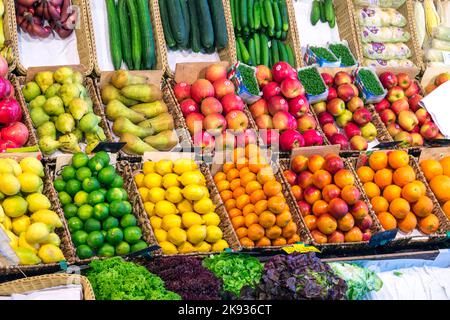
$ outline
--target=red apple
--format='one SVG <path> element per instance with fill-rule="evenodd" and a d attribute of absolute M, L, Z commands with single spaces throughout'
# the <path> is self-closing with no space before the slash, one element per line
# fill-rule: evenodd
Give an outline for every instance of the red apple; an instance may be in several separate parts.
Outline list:
<path fill-rule="evenodd" d="M 287 78 L 282 81 L 280 86 L 281 90 L 281 92 L 284 96 L 286 98 L 294 98 L 305 94 L 305 91 L 303 86 L 298 79 L 288 78 Z"/>
<path fill-rule="evenodd" d="M 323 165 L 323 169 L 327 171 L 331 174 L 333 175 L 339 171 L 340 170 L 344 168 L 344 163 L 342 159 L 342 158 L 335 154 L 330 154 L 332 155 L 327 156 Z"/>
<path fill-rule="evenodd" d="M 28 141 L 29 135 L 29 131 L 27 127 L 21 122 L 13 122 L 6 126 L 1 129 L 0 136 L 2 140 L 4 140 L 12 142 L 18 146 L 16 147 L 21 147 Z"/>
<path fill-rule="evenodd" d="M 337 94 L 339 98 L 346 102 L 350 101 L 351 99 L 352 98 L 356 96 L 354 89 L 350 84 L 343 84 L 337 87 Z"/>
<path fill-rule="evenodd" d="M 361 108 L 357 110 L 356 110 L 353 115 L 353 121 L 358 124 L 358 125 L 363 126 L 372 120 L 372 116 L 369 110 L 365 108 Z"/>
<path fill-rule="evenodd" d="M 398 116 L 399 115 L 401 111 L 405 111 L 409 110 L 409 106 L 408 101 L 406 97 L 404 97 L 402 98 L 397 100 L 393 102 L 391 106 L 391 110 Z"/>
<path fill-rule="evenodd" d="M 398 86 L 394 86 L 388 90 L 387 97 L 388 101 L 392 103 L 396 101 L 397 100 L 401 99 L 406 96 L 405 95 L 404 92 L 402 88 Z"/>
<path fill-rule="evenodd" d="M 424 90 L 425 90 L 425 95 L 427 95 L 436 89 L 438 87 L 433 83 L 431 83 L 427 85 Z"/>
<path fill-rule="evenodd" d="M 431 118 L 428 112 L 423 108 L 418 108 L 420 109 L 416 110 L 415 114 L 418 120 L 420 126 L 427 122 L 431 120 Z"/>
<path fill-rule="evenodd" d="M 408 146 L 412 144 L 412 138 L 411 134 L 405 131 L 401 131 L 401 132 L 394 136 L 394 140 L 397 141 L 399 141 L 401 146 Z"/>
<path fill-rule="evenodd" d="M 336 98 L 327 103 L 327 110 L 330 114 L 334 116 L 338 116 L 344 112 L 345 108 L 345 103 L 342 99 L 338 98 Z"/>
<path fill-rule="evenodd" d="M 334 87 L 330 87 L 328 92 L 327 101 L 330 101 L 338 97 L 337 91 Z"/>
<path fill-rule="evenodd" d="M 387 126 L 387 130 L 391 137 L 394 137 L 399 133 L 403 131 L 399 125 L 397 123 L 393 122 L 388 125 Z"/>
<path fill-rule="evenodd" d="M 291 130 L 295 129 L 296 125 L 296 121 L 294 117 L 292 115 L 285 111 L 278 111 L 273 117 L 272 119 L 274 127 L 274 129 L 280 130 L 281 131 L 291 129 Z M 294 121 L 294 127 L 292 127 L 292 121 Z"/>
<path fill-rule="evenodd" d="M 424 145 L 424 141 L 422 135 L 419 133 L 412 133 L 411 135 L 412 141 L 411 145 L 414 146 L 422 146 Z"/>
<path fill-rule="evenodd" d="M 420 132 L 420 128 L 419 125 L 416 125 L 414 128 L 408 131 L 410 133 L 418 133 Z"/>
<path fill-rule="evenodd" d="M 428 139 L 433 139 L 438 135 L 439 131 L 438 127 L 433 122 L 429 121 L 425 123 L 424 123 L 420 129 L 420 133 L 422 136 L 424 138 L 430 140 Z"/>
<path fill-rule="evenodd" d="M 361 135 L 361 131 L 359 127 L 359 126 L 352 122 L 349 122 L 344 128 L 345 133 L 348 138 L 350 139 L 354 136 L 356 136 Z"/>
<path fill-rule="evenodd" d="M 273 129 L 274 127 L 273 123 L 272 118 L 271 116 L 267 114 L 265 114 L 258 116 L 255 120 L 255 121 L 259 129 Z"/>
<path fill-rule="evenodd" d="M 385 109 L 380 113 L 380 117 L 382 121 L 385 125 L 388 125 L 395 122 L 396 120 L 396 116 L 394 112 L 390 109 Z"/>
<path fill-rule="evenodd" d="M 274 81 L 280 83 L 285 79 L 294 75 L 296 75 L 296 71 L 286 62 L 280 61 L 282 62 L 275 63 L 272 68 L 272 73 Z"/>
<path fill-rule="evenodd" d="M 281 96 L 277 95 L 272 97 L 268 100 L 268 105 L 269 115 L 270 113 L 273 117 L 278 111 L 283 111 L 288 112 L 289 110 L 289 106 L 287 101 Z"/>
<path fill-rule="evenodd" d="M 353 89 L 354 96 L 358 96 L 359 95 L 359 91 L 357 87 L 352 83 L 348 85 Z"/>
<path fill-rule="evenodd" d="M 354 135 L 350 140 L 350 149 L 355 150 L 362 151 L 367 150 L 368 146 L 368 143 L 366 139 L 360 135 Z"/>
<path fill-rule="evenodd" d="M 313 109 L 316 114 L 317 115 L 318 115 L 326 111 L 326 102 L 322 101 L 323 102 L 319 102 L 312 105 Z"/>
<path fill-rule="evenodd" d="M 295 173 L 291 170 L 285 170 L 283 173 L 284 176 L 288 183 L 292 186 L 296 184 L 297 177 L 296 173 Z"/>
<path fill-rule="evenodd" d="M 319 114 L 318 119 L 321 126 L 323 126 L 328 123 L 333 123 L 334 125 L 334 120 L 333 116 L 330 113 L 326 112 L 322 112 L 324 113 Z"/>
<path fill-rule="evenodd" d="M 393 87 L 398 85 L 398 80 L 396 75 L 391 72 L 383 72 L 379 77 L 380 81 L 382 84 L 384 88 L 389 89 Z"/>
<path fill-rule="evenodd" d="M 405 95 L 409 98 L 416 94 L 419 94 L 420 90 L 420 89 L 416 82 L 411 82 L 411 84 L 405 91 Z"/>
<path fill-rule="evenodd" d="M 200 111 L 199 108 L 198 104 L 192 99 L 189 98 L 184 100 L 180 103 L 180 107 L 182 112 L 185 117 L 189 114 L 194 112 L 198 113 Z"/>
<path fill-rule="evenodd" d="M 193 139 L 194 145 L 195 147 L 199 147 L 201 148 L 203 152 L 210 152 L 214 149 L 215 145 L 215 141 L 214 137 L 207 132 L 205 131 L 198 131 L 198 132 L 194 134 Z"/>
<path fill-rule="evenodd" d="M 308 130 L 315 129 L 316 129 L 317 125 L 315 118 L 310 114 L 304 114 L 304 115 L 297 119 L 297 130 L 301 133 L 303 133 Z"/>
<path fill-rule="evenodd" d="M 244 112 L 242 111 L 237 110 L 233 110 L 227 114 L 225 118 L 229 129 L 236 135 L 243 133 L 247 128 L 248 126 L 248 118 Z"/>
<path fill-rule="evenodd" d="M 346 202 L 339 198 L 334 198 L 329 202 L 328 207 L 328 211 L 331 215 L 337 219 L 341 218 L 347 214 L 349 210 L 348 206 Z"/>
<path fill-rule="evenodd" d="M 226 114 L 233 110 L 236 110 L 243 111 L 245 105 L 242 99 L 237 95 L 233 93 L 224 96 L 221 100 L 221 101 L 223 108 L 224 113 Z"/>
<path fill-rule="evenodd" d="M 279 145 L 279 134 L 277 130 L 271 129 L 261 129 L 263 130 L 259 130 L 259 134 L 265 145 L 266 144 L 268 146 L 275 145 Z"/>
<path fill-rule="evenodd" d="M 206 97 L 201 103 L 201 110 L 202 114 L 206 116 L 210 114 L 217 113 L 222 113 L 223 110 L 222 105 L 219 100 L 213 97 Z"/>
<path fill-rule="evenodd" d="M 279 140 L 280 145 L 280 149 L 283 151 L 291 151 L 293 148 L 302 147 L 306 144 L 303 137 L 298 131 L 289 129 L 281 133 Z"/>
<path fill-rule="evenodd" d="M 409 111 L 401 111 L 398 116 L 398 123 L 403 130 L 409 131 L 413 129 L 419 122 L 416 116 L 413 112 L 408 110 Z"/>
<path fill-rule="evenodd" d="M 323 80 L 328 87 L 331 87 L 333 85 L 334 79 L 332 75 L 328 73 L 321 73 L 321 76 Z"/>
<path fill-rule="evenodd" d="M 179 102 L 183 101 L 185 99 L 190 98 L 191 94 L 191 85 L 188 85 L 190 84 L 183 82 L 179 82 L 181 83 L 177 83 L 174 87 L 174 93 L 177 100 Z"/>
<path fill-rule="evenodd" d="M 444 83 L 450 80 L 450 73 L 446 72 L 448 73 L 442 73 L 438 75 L 435 79 L 435 83 L 433 83 L 437 86 L 439 86 Z"/>
<path fill-rule="evenodd" d="M 342 150 L 344 150 L 348 149 L 349 145 L 348 139 L 342 134 L 338 133 L 337 133 L 330 137 L 330 143 L 335 145 L 339 144 L 340 145 Z"/>
<path fill-rule="evenodd" d="M 416 111 L 420 106 L 419 103 L 423 98 L 420 94 L 416 94 L 412 96 L 408 99 L 408 102 L 409 106 L 412 111 Z"/>
<path fill-rule="evenodd" d="M 215 90 L 215 95 L 217 99 L 221 99 L 228 94 L 230 94 L 234 93 L 235 89 L 234 84 L 229 80 L 225 78 L 226 79 L 222 79 L 216 80 L 213 84 L 213 86 Z"/>
<path fill-rule="evenodd" d="M 205 118 L 202 114 L 195 112 L 191 113 L 186 116 L 186 124 L 192 136 L 193 135 L 201 130 L 202 132 L 203 126 L 203 119 Z"/>
<path fill-rule="evenodd" d="M 260 65 L 256 67 L 256 76 L 258 83 L 258 84 L 260 87 L 261 88 L 268 84 L 268 83 L 272 81 L 272 75 L 271 71 L 267 66 L 263 65 Z"/>
<path fill-rule="evenodd" d="M 252 129 L 246 129 L 243 133 L 236 136 L 236 143 L 237 147 L 244 147 L 249 144 L 257 144 L 258 136 L 256 130 Z"/>
<path fill-rule="evenodd" d="M 263 98 L 268 101 L 271 97 L 282 94 L 281 93 L 281 89 L 278 84 L 277 82 L 270 82 L 264 86 L 262 92 L 263 90 Z"/>
<path fill-rule="evenodd" d="M 375 110 L 379 113 L 380 113 L 384 110 L 390 108 L 390 104 L 388 100 L 384 99 L 383 100 L 376 104 L 375 106 Z"/>
<path fill-rule="evenodd" d="M 303 133 L 303 137 L 305 141 L 305 146 L 319 146 L 323 145 L 323 138 L 317 130 L 311 129 L 309 130 L 308 130 Z"/>
<path fill-rule="evenodd" d="M 268 109 L 268 105 L 265 99 L 259 99 L 258 101 L 252 104 L 249 108 L 250 111 L 253 117 L 256 118 L 260 115 L 269 113 Z"/>
<path fill-rule="evenodd" d="M 289 106 L 289 111 L 293 116 L 297 118 L 300 117 L 309 112 L 309 104 L 307 99 L 304 95 L 301 95 L 289 100 L 288 104 Z"/>
<path fill-rule="evenodd" d="M 198 103 L 199 103 L 204 99 L 208 97 L 214 97 L 215 93 L 214 88 L 210 81 L 209 81 L 205 79 L 198 79 L 192 84 L 190 92 L 191 93 L 191 97 Z"/>
<path fill-rule="evenodd" d="M 209 66 L 208 66 L 205 72 L 205 78 L 211 82 L 212 83 L 218 80 L 227 78 L 227 70 L 225 66 L 221 64 L 213 64 Z"/>
<path fill-rule="evenodd" d="M 223 115 L 219 114 L 220 113 L 216 113 L 214 114 L 210 114 L 206 116 L 203 120 L 203 126 L 211 135 L 216 136 L 220 135 L 227 127 L 227 122 Z"/>
<path fill-rule="evenodd" d="M 445 136 L 441 133 L 439 131 L 438 135 L 433 139 L 445 139 Z"/>
<path fill-rule="evenodd" d="M 218 152 L 226 150 L 232 150 L 235 148 L 236 144 L 236 139 L 235 135 L 227 130 L 226 130 L 216 137 L 215 138 L 215 146 L 216 152 Z"/>
<path fill-rule="evenodd" d="M 405 90 L 410 86 L 412 82 L 409 76 L 405 73 L 401 73 L 397 74 L 398 81 L 398 85 L 403 89 Z"/>
<path fill-rule="evenodd" d="M 326 123 L 326 124 L 322 126 L 322 130 L 328 139 L 329 138 L 333 135 L 333 134 L 338 133 L 338 128 L 333 124 L 335 123 Z"/>
<path fill-rule="evenodd" d="M 337 72 L 334 78 L 334 82 L 335 86 L 339 86 L 343 84 L 349 84 L 353 82 L 352 79 L 351 75 L 346 72 L 342 71 L 338 71 L 340 72 Z"/>
<path fill-rule="evenodd" d="M 356 96 L 356 97 L 351 98 L 349 102 L 347 104 L 347 109 L 352 112 L 354 112 L 359 109 L 364 107 L 364 103 L 362 99 Z"/>

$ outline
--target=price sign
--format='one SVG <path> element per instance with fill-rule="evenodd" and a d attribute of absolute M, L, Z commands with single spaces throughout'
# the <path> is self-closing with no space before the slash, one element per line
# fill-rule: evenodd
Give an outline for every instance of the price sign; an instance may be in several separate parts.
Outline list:
<path fill-rule="evenodd" d="M 93 152 L 96 153 L 102 151 L 103 151 L 111 153 L 116 153 L 122 149 L 126 144 L 125 142 L 101 142 L 94 148 Z"/>
<path fill-rule="evenodd" d="M 446 51 L 442 51 L 442 53 L 444 64 L 449 65 L 450 65 L 450 52 Z"/>
<path fill-rule="evenodd" d="M 392 241 L 396 237 L 398 230 L 399 229 L 392 229 L 394 230 L 390 230 L 382 232 L 377 233 L 373 235 L 372 236 L 369 242 L 369 246 L 374 247 L 378 246 L 382 246 Z"/>
<path fill-rule="evenodd" d="M 382 149 L 391 149 L 397 146 L 402 142 L 399 141 L 393 141 L 389 142 L 384 142 L 380 143 L 373 148 Z"/>
<path fill-rule="evenodd" d="M 303 253 L 312 252 L 320 252 L 320 250 L 315 247 L 310 245 L 306 245 L 303 243 L 296 243 L 291 246 L 287 247 L 284 247 L 283 249 L 286 253 L 291 254 L 295 252 Z"/>

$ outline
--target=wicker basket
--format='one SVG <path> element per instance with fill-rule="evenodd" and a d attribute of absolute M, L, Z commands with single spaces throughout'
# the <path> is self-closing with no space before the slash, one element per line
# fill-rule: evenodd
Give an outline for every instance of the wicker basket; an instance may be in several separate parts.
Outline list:
<path fill-rule="evenodd" d="M 11 72 L 15 70 L 16 66 L 16 62 L 14 49 L 17 45 L 17 43 L 14 35 L 16 31 L 13 24 L 12 17 L 8 12 L 8 10 L 11 10 L 10 5 L 7 0 L 5 1 L 4 2 L 4 8 L 5 12 L 3 18 L 3 31 L 5 39 L 5 47 L 6 45 L 10 46 L 13 51 L 14 56 L 13 60 L 9 65 L 9 72 Z M 15 20 L 14 23 L 15 25 Z"/>
<path fill-rule="evenodd" d="M 83 75 L 91 75 L 94 65 L 94 60 L 90 34 L 90 31 L 86 9 L 84 2 L 86 0 L 72 0 L 73 5 L 80 7 L 80 14 L 79 19 L 81 28 L 75 29 L 76 35 L 78 53 L 81 67 Z M 5 9 L 5 14 L 7 14 L 10 22 L 10 33 L 12 36 L 12 40 L 14 52 L 16 59 L 17 72 L 21 75 L 27 75 L 27 68 L 21 64 L 18 40 L 18 32 L 20 32 L 17 25 L 14 0 L 5 0 L 5 4 L 7 5 L 7 9 Z"/>
<path fill-rule="evenodd" d="M 30 277 L 12 281 L 0 284 L 0 296 L 9 296 L 13 294 L 24 294 L 28 292 L 46 289 L 71 284 L 81 284 L 83 291 L 83 300 L 95 300 L 95 295 L 88 279 L 84 276 L 72 274 L 48 274 L 45 275 Z"/>

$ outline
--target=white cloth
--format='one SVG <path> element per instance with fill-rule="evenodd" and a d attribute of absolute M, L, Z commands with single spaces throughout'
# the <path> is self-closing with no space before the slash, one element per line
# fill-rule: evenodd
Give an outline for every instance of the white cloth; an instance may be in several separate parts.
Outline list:
<path fill-rule="evenodd" d="M 14 294 L 9 297 L 4 296 L 0 296 L 0 300 L 82 300 L 83 296 L 82 291 L 82 286 L 78 285 L 70 285 L 64 286 L 54 287 L 42 290 L 27 293 L 23 294 Z"/>

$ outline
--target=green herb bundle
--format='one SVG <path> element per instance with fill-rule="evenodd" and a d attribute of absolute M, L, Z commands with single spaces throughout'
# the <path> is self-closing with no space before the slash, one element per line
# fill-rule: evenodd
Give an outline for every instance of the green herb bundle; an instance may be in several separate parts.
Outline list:
<path fill-rule="evenodd" d="M 298 73 L 298 77 L 304 87 L 307 94 L 312 95 L 319 95 L 325 92 L 326 88 L 324 83 L 319 73 L 316 68 L 305 68 L 299 71 Z"/>
<path fill-rule="evenodd" d="M 322 47 L 318 47 L 312 46 L 308 48 L 316 55 L 316 56 L 329 62 L 336 62 L 337 60 L 335 56 L 326 48 Z"/>
<path fill-rule="evenodd" d="M 237 68 L 241 76 L 243 83 L 247 89 L 250 94 L 255 95 L 259 95 L 259 87 L 257 82 L 255 73 L 254 69 L 248 66 L 241 64 L 239 64 L 238 68 Z"/>
<path fill-rule="evenodd" d="M 378 79 L 374 73 L 369 70 L 365 69 L 362 69 L 358 71 L 358 75 L 363 84 L 367 91 L 368 91 L 374 95 L 379 96 L 377 95 L 381 95 L 385 92 L 384 91 L 378 80 Z"/>
<path fill-rule="evenodd" d="M 345 45 L 340 43 L 335 43 L 337 44 L 333 44 L 329 45 L 329 49 L 332 51 L 335 56 L 341 59 L 341 65 L 347 67 L 356 65 L 356 62 L 353 57 L 351 53 L 349 48 Z"/>

